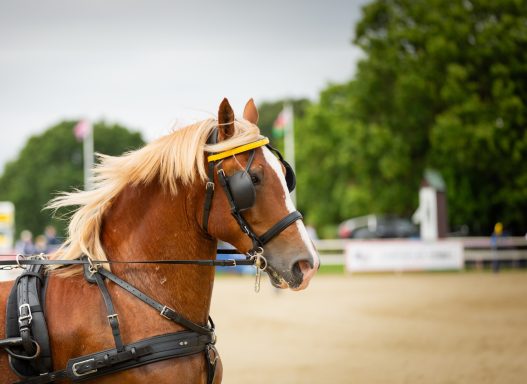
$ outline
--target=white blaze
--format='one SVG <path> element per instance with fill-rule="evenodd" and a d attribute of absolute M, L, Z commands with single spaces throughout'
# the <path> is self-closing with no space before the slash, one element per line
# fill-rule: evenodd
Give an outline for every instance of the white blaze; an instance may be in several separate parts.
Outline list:
<path fill-rule="evenodd" d="M 267 147 L 263 147 L 263 153 L 266 160 L 276 174 L 282 185 L 284 194 L 285 204 L 289 213 L 296 211 L 296 208 L 293 203 L 288 190 L 286 180 L 280 162 L 276 157 Z M 295 223 L 300 234 L 301 238 L 309 252 L 310 252 L 313 258 L 314 268 L 315 272 L 318 268 L 319 264 L 318 254 L 315 249 L 303 222 L 298 219 Z"/>

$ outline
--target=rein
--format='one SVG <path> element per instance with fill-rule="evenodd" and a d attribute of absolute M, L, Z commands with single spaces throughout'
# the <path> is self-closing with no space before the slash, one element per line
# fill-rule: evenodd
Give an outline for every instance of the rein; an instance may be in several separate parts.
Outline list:
<path fill-rule="evenodd" d="M 235 267 L 239 265 L 257 265 L 257 255 L 250 255 L 243 259 L 238 259 L 216 260 L 212 259 L 206 260 L 138 260 L 122 261 L 100 260 L 92 260 L 87 258 L 71 260 L 51 259 L 47 259 L 44 254 L 37 255 L 3 254 L 0 257 L 15 257 L 15 260 L 0 260 L 0 270 L 10 270 L 16 268 L 20 268 L 24 269 L 23 265 L 89 265 L 91 266 L 101 264 L 152 264 L 185 265 L 212 266 L 231 267 Z M 218 254 L 241 254 L 236 250 L 226 250 L 222 249 L 217 251 Z"/>

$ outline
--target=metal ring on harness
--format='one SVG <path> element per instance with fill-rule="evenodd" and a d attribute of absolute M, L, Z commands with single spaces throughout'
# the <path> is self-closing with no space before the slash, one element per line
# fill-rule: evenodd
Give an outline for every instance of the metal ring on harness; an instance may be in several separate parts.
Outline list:
<path fill-rule="evenodd" d="M 88 270 L 90 273 L 90 277 L 97 273 L 98 269 L 100 268 L 100 264 L 98 263 L 93 263 L 93 261 L 88 255 L 86 258 L 88 261 L 89 265 Z"/>
<path fill-rule="evenodd" d="M 34 344 L 36 348 L 36 352 L 32 355 L 31 356 L 21 355 L 14 352 L 8 347 L 5 347 L 4 350 L 12 357 L 18 359 L 27 360 L 31 360 L 35 359 L 39 357 L 41 352 L 41 348 L 39 344 L 34 340 L 32 339 L 31 341 L 33 345 Z"/>
<path fill-rule="evenodd" d="M 262 247 L 257 247 L 255 251 L 251 254 L 250 255 L 251 259 L 254 260 L 254 266 L 261 271 L 265 271 L 267 269 L 268 263 L 266 259 L 263 255 L 264 251 Z"/>
<path fill-rule="evenodd" d="M 20 264 L 20 258 L 25 259 L 25 256 L 21 254 L 17 254 L 15 259 L 18 267 L 19 268 L 26 270 L 27 270 L 27 267 L 24 266 Z"/>

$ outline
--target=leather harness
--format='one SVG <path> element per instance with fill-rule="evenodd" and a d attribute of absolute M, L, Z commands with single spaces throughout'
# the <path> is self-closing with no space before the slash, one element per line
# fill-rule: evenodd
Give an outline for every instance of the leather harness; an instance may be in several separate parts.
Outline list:
<path fill-rule="evenodd" d="M 17 332 L 0 342 L 0 347 L 4 348 L 9 355 L 10 361 L 15 361 L 19 366 L 31 361 L 31 370 L 14 371 L 25 378 L 15 384 L 48 384 L 60 379 L 68 379 L 75 382 L 91 379 L 158 361 L 195 354 L 204 353 L 207 367 L 207 384 L 214 382 L 218 355 L 215 345 L 214 323 L 210 317 L 207 325 L 199 325 L 189 320 L 169 307 L 160 303 L 112 273 L 101 267 L 102 263 L 127 263 L 190 264 L 206 266 L 222 266 L 253 265 L 257 267 L 257 276 L 265 267 L 266 262 L 263 256 L 263 246 L 302 216 L 297 210 L 289 214 L 260 236 L 256 235 L 249 224 L 244 218 L 239 207 L 243 195 L 254 193 L 246 182 L 241 191 L 233 195 L 234 182 L 231 177 L 227 177 L 218 160 L 209 161 L 203 217 L 203 228 L 208 234 L 208 220 L 211 210 L 214 191 L 214 172 L 217 165 L 219 180 L 231 207 L 231 213 L 244 233 L 252 239 L 253 246 L 245 260 L 175 260 L 119 261 L 93 261 L 85 256 L 76 260 L 48 260 L 41 257 L 12 261 L 0 261 L 0 266 L 25 265 L 31 267 L 17 279 L 13 289 L 17 291 L 15 304 L 11 303 L 8 308 L 15 308 L 17 314 L 8 316 L 9 328 L 13 329 L 14 319 L 18 323 Z M 108 320 L 114 340 L 115 348 L 70 359 L 64 369 L 52 371 L 51 357 L 40 289 L 34 281 L 46 282 L 46 274 L 42 266 L 51 264 L 70 265 L 83 265 L 85 278 L 88 282 L 97 284 L 106 307 Z M 185 327 L 188 330 L 156 336 L 123 345 L 119 324 L 119 320 L 104 279 L 109 280 L 137 298 L 158 311 L 161 316 Z M 286 168 L 286 176 L 289 188 L 294 188 L 294 173 L 278 151 L 267 145 L 279 158 Z M 255 148 L 268 144 L 268 140 L 261 140 L 252 145 L 249 163 L 240 178 L 247 178 Z M 216 127 L 210 137 L 208 143 L 217 143 L 218 131 Z M 234 250 L 218 250 L 218 253 L 239 253 Z M 35 280 L 28 285 L 30 277 Z M 28 373 L 39 376 L 28 377 Z M 233 149 L 232 153 L 241 153 Z"/>

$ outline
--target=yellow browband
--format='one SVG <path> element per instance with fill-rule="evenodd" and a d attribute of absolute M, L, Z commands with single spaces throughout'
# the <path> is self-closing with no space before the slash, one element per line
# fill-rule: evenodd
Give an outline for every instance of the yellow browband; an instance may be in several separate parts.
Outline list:
<path fill-rule="evenodd" d="M 208 156 L 208 162 L 215 161 L 226 158 L 239 153 L 246 152 L 246 151 L 267 145 L 269 141 L 268 137 L 260 140 L 240 146 L 229 150 L 212 155 Z"/>

